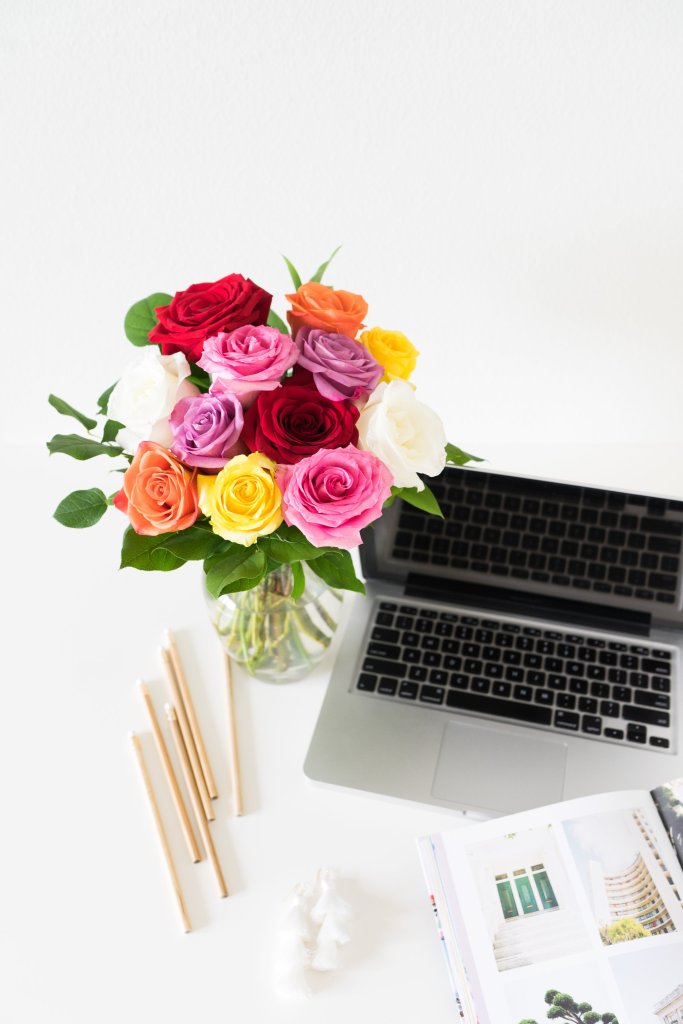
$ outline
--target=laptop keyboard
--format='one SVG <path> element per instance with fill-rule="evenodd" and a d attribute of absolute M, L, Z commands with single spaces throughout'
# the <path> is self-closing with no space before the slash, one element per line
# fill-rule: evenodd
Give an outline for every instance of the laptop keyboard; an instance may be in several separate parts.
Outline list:
<path fill-rule="evenodd" d="M 362 693 L 391 700 L 486 716 L 604 741 L 674 752 L 672 683 L 676 669 L 676 649 L 622 639 L 530 625 L 502 617 L 477 616 L 468 611 L 454 612 L 416 604 L 382 601 L 377 604 L 356 687 Z"/>
<path fill-rule="evenodd" d="M 678 501 L 473 471 L 449 470 L 430 484 L 445 516 L 442 520 L 403 504 L 392 546 L 392 557 L 410 562 L 419 573 L 422 564 L 487 575 L 490 581 L 508 585 L 517 581 L 591 595 L 602 601 L 613 597 L 663 607 L 675 605 L 680 588 L 681 550 L 683 535 L 683 502 Z"/>

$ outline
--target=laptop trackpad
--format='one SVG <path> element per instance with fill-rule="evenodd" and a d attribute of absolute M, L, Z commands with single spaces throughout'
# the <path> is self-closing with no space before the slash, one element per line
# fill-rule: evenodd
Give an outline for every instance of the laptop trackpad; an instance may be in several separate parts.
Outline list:
<path fill-rule="evenodd" d="M 562 800 L 567 747 L 561 740 L 531 737 L 527 731 L 516 735 L 515 727 L 502 727 L 459 722 L 448 722 L 444 730 L 431 794 L 438 799 L 473 808 L 486 810 L 494 814 L 525 810 Z"/>

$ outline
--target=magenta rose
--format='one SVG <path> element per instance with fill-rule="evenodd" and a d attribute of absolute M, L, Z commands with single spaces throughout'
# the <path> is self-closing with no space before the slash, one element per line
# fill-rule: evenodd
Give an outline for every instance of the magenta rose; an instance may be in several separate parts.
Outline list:
<path fill-rule="evenodd" d="M 347 549 L 357 547 L 361 542 L 360 530 L 379 517 L 384 503 L 390 494 L 393 477 L 385 465 L 374 454 L 349 446 L 337 449 L 323 449 L 290 467 L 283 467 L 278 474 L 278 484 L 282 493 L 282 509 L 285 523 L 298 527 L 307 539 L 316 546 L 332 546 Z"/>
<path fill-rule="evenodd" d="M 292 464 L 325 448 L 341 447 L 358 442 L 357 425 L 359 410 L 350 401 L 336 402 L 328 399 L 311 386 L 301 386 L 287 381 L 284 386 L 275 391 L 261 393 L 245 414 L 242 439 L 251 451 L 260 451 L 277 463 Z"/>
<path fill-rule="evenodd" d="M 243 426 L 243 409 L 237 396 L 228 393 L 221 395 L 204 394 L 181 399 L 175 406 L 170 416 L 169 422 L 173 436 L 171 450 L 184 464 L 206 470 L 220 470 L 232 456 Z"/>
<path fill-rule="evenodd" d="M 288 336 L 271 327 L 265 326 L 244 326 L 229 333 L 219 333 L 207 340 L 199 365 L 214 377 L 214 385 L 210 390 L 218 392 L 230 392 L 239 396 L 244 403 L 261 391 L 279 388 L 281 378 L 296 362 L 299 350 Z"/>
<path fill-rule="evenodd" d="M 270 294 L 250 280 L 239 274 L 231 274 L 216 282 L 195 284 L 183 291 L 177 292 L 168 306 L 158 307 L 156 313 L 159 323 L 149 332 L 150 343 L 160 344 L 162 353 L 166 355 L 182 351 L 190 362 L 197 362 L 201 356 L 205 340 L 220 331 L 230 331 L 248 324 L 259 325 L 266 323 L 272 298 Z"/>
<path fill-rule="evenodd" d="M 322 395 L 334 401 L 358 398 L 376 387 L 384 372 L 383 368 L 370 354 L 367 348 L 357 341 L 344 335 L 310 327 L 303 327 L 297 333 L 295 342 L 299 350 L 298 364 L 312 373 L 316 386 Z"/>

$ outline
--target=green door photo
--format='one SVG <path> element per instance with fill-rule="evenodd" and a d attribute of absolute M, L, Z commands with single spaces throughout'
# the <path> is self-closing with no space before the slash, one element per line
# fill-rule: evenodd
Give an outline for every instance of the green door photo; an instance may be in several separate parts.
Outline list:
<path fill-rule="evenodd" d="M 532 913 L 538 911 L 538 904 L 535 897 L 529 877 L 526 874 L 515 878 L 515 882 L 521 906 L 524 914 Z"/>
<path fill-rule="evenodd" d="M 558 903 L 546 872 L 542 871 L 534 874 L 534 878 L 536 885 L 542 904 L 545 909 L 550 909 L 558 907 Z"/>
<path fill-rule="evenodd" d="M 497 883 L 497 889 L 504 917 L 506 919 L 512 918 L 518 916 L 518 912 L 515 902 L 510 881 L 502 881 Z"/>

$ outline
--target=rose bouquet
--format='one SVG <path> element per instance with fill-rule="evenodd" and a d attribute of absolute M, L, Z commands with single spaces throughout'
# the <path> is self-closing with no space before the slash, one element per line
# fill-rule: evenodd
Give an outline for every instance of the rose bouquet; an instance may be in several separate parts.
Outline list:
<path fill-rule="evenodd" d="M 52 395 L 49 400 L 57 411 L 78 421 L 87 434 L 55 435 L 47 447 L 82 461 L 99 456 L 123 459 L 121 486 L 108 496 L 99 487 L 72 492 L 59 504 L 54 517 L 66 527 L 92 527 L 112 505 L 130 520 L 122 541 L 121 566 L 169 572 L 192 560 L 202 560 L 215 623 L 229 652 L 255 674 L 284 677 L 302 673 L 329 644 L 336 620 L 324 596 L 346 589 L 363 592 L 350 552 L 362 543 L 362 533 L 396 497 L 438 516 L 439 505 L 422 477 L 438 475 L 447 463 L 461 465 L 474 458 L 447 442 L 439 416 L 419 400 L 409 380 L 419 353 L 403 333 L 365 326 L 368 307 L 362 296 L 322 284 L 328 259 L 305 284 L 287 260 L 294 287 L 284 322 L 271 308 L 271 294 L 238 273 L 214 283 L 195 284 L 173 296 L 158 292 L 135 304 L 124 319 L 125 334 L 141 351 L 97 403 L 102 424 Z"/>

